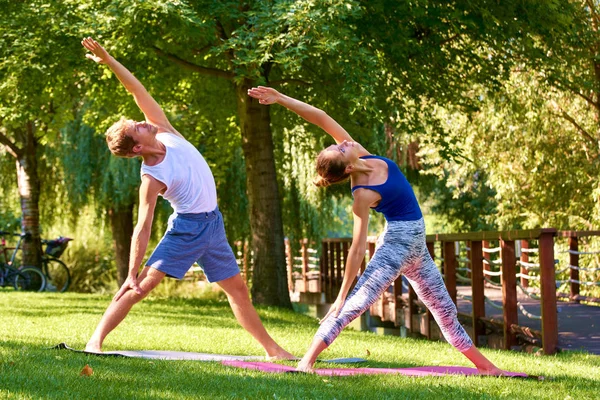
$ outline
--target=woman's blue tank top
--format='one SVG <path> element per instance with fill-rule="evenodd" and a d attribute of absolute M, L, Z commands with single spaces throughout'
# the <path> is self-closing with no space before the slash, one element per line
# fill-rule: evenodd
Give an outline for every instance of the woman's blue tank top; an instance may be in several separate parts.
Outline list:
<path fill-rule="evenodd" d="M 383 214 L 387 221 L 412 221 L 422 218 L 422 213 L 413 190 L 406 178 L 400 170 L 396 163 L 391 160 L 384 157 L 373 155 L 359 157 L 362 159 L 376 158 L 384 161 L 388 164 L 388 175 L 387 179 L 383 184 L 377 185 L 358 185 L 351 188 L 353 194 L 356 189 L 365 188 L 375 191 L 381 195 L 381 200 L 374 210 Z"/>

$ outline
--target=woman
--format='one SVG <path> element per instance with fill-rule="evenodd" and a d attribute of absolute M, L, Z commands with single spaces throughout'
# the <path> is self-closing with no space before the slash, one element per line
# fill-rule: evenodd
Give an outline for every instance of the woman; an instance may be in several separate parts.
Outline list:
<path fill-rule="evenodd" d="M 406 277 L 423 303 L 430 309 L 445 338 L 474 364 L 481 374 L 492 375 L 502 375 L 503 371 L 499 369 L 479 352 L 457 319 L 457 310 L 446 289 L 441 276 L 426 247 L 424 223 L 419 205 L 410 185 L 395 163 L 383 157 L 372 155 L 358 143 L 354 141 L 345 129 L 323 111 L 279 92 L 271 88 L 259 86 L 248 91 L 249 96 L 258 99 L 261 104 L 268 105 L 277 103 L 294 112 L 309 122 L 318 126 L 334 138 L 337 144 L 329 146 L 318 155 L 316 166 L 318 176 L 314 184 L 323 187 L 350 179 L 353 198 L 353 211 L 354 217 L 353 240 L 348 253 L 342 285 L 337 298 L 324 318 L 307 353 L 296 368 L 300 371 L 311 372 L 318 355 L 332 343 L 344 327 L 367 310 L 401 273 Z M 377 250 L 352 291 L 348 294 L 365 254 L 370 209 L 383 213 L 387 221 L 385 231 L 379 238 Z"/>

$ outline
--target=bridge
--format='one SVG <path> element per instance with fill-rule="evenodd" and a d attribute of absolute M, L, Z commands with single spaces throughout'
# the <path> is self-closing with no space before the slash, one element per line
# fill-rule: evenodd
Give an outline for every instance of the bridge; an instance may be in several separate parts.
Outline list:
<path fill-rule="evenodd" d="M 519 348 L 551 354 L 561 350 L 581 350 L 600 355 L 600 299 L 591 295 L 598 292 L 600 264 L 600 231 L 561 231 L 551 228 L 530 230 L 427 235 L 427 246 L 444 277 L 448 291 L 458 307 L 459 318 L 477 345 L 507 349 Z M 324 239 L 317 249 L 305 239 L 299 242 L 298 250 L 294 252 L 288 242 L 288 283 L 293 300 L 317 305 L 324 312 L 334 300 L 342 282 L 345 259 L 351 242 L 350 238 Z M 439 339 L 441 335 L 435 322 L 405 280 L 399 277 L 355 326 L 365 329 L 390 331 L 399 334 Z M 362 270 L 375 250 L 374 238 L 370 238 Z"/>

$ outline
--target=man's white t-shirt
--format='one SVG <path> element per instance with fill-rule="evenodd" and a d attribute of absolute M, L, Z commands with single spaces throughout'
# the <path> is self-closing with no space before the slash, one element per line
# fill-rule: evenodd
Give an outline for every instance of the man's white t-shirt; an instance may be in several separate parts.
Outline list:
<path fill-rule="evenodd" d="M 189 142 L 180 136 L 167 132 L 161 132 L 156 135 L 157 140 L 164 144 L 166 148 L 165 158 L 159 163 L 153 166 L 149 166 L 143 163 L 141 167 L 141 175 L 149 175 L 166 185 L 166 189 L 162 196 L 169 201 L 175 212 L 179 214 L 209 212 L 214 210 L 217 206 L 216 188 L 213 175 L 207 163 L 198 150 Z"/>

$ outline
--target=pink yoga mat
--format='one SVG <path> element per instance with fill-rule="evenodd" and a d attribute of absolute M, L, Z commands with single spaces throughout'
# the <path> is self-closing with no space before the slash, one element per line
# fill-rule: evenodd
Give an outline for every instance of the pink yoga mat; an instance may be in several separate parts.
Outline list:
<path fill-rule="evenodd" d="M 346 368 L 316 369 L 315 374 L 325 376 L 348 376 L 366 374 L 400 374 L 406 376 L 434 376 L 457 375 L 479 375 L 477 369 L 473 368 L 453 366 L 426 366 L 422 367 L 402 368 Z M 280 373 L 297 372 L 294 367 L 266 362 L 234 361 L 222 361 L 223 365 L 241 368 L 257 370 L 265 372 Z M 528 378 L 527 374 L 510 372 L 506 371 L 507 376 L 513 377 Z"/>

